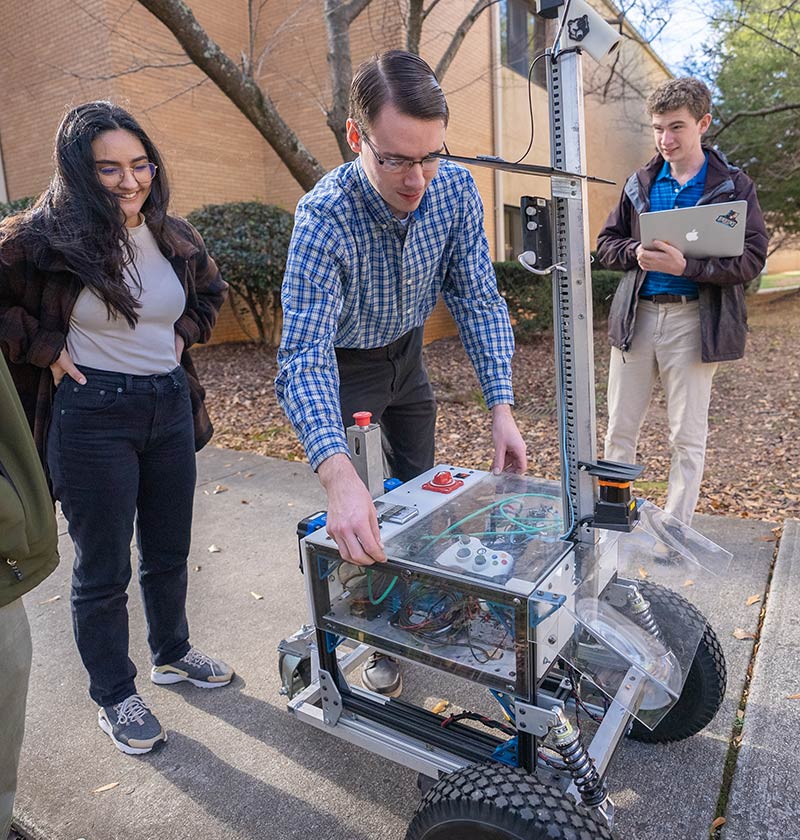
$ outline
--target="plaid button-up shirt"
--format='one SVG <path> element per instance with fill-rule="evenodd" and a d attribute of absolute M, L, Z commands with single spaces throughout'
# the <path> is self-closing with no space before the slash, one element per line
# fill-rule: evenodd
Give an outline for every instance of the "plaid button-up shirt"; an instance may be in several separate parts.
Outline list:
<path fill-rule="evenodd" d="M 467 170 L 445 160 L 407 223 L 400 222 L 369 182 L 359 160 L 340 166 L 327 175 L 298 204 L 282 292 L 284 321 L 276 389 L 278 398 L 299 436 L 313 469 L 333 454 L 349 452 L 340 413 L 338 372 L 334 348 L 373 348 L 385 346 L 417 326 L 421 326 L 434 307 L 440 291 L 455 320 L 468 355 L 476 371 L 488 407 L 513 403 L 510 366 L 515 345 L 505 302 L 498 290 L 483 225 L 483 208 L 475 183 Z"/>

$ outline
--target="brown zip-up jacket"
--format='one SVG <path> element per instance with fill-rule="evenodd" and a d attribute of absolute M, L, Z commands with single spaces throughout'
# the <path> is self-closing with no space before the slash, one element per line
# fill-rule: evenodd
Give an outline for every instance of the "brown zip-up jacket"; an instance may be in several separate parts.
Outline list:
<path fill-rule="evenodd" d="M 36 263 L 20 242 L 8 241 L 0 250 L 0 350 L 6 358 L 42 461 L 46 466 L 45 445 L 52 410 L 53 380 L 49 367 L 58 357 L 64 347 L 71 314 L 83 284 L 56 253 L 47 254 Z M 195 429 L 195 446 L 198 451 L 211 439 L 213 429 L 203 403 L 205 392 L 198 380 L 188 349 L 194 344 L 207 341 L 227 293 L 227 286 L 209 255 L 198 232 L 186 220 L 170 217 L 168 222 L 180 236 L 180 245 L 173 254 L 165 253 L 183 287 L 186 297 L 185 310 L 174 327 L 186 344 L 180 361 L 189 382 Z"/>
<path fill-rule="evenodd" d="M 768 238 L 753 182 L 742 170 L 730 164 L 718 150 L 708 149 L 709 157 L 705 188 L 698 205 L 740 200 L 748 201 L 744 250 L 740 257 L 698 259 L 688 258 L 684 276 L 698 283 L 703 363 L 740 359 L 744 354 L 747 330 L 747 317 L 743 285 L 758 276 L 765 264 Z M 619 203 L 612 211 L 598 237 L 597 259 L 606 268 L 625 272 L 615 293 L 608 320 L 609 342 L 624 352 L 629 349 L 634 330 L 639 291 L 647 273 L 639 268 L 635 252 L 640 243 L 639 214 L 649 210 L 650 189 L 664 162 L 662 155 L 656 155 L 645 166 L 633 173 L 625 184 Z"/>

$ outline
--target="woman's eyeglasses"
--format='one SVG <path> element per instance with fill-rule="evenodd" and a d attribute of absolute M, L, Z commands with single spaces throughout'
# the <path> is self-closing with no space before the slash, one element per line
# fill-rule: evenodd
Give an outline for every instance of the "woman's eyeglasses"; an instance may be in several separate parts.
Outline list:
<path fill-rule="evenodd" d="M 99 178 L 103 184 L 110 186 L 115 186 L 122 182 L 126 172 L 130 171 L 139 184 L 149 183 L 155 176 L 157 169 L 155 164 L 148 162 L 143 162 L 130 167 L 123 167 L 108 165 L 102 165 L 97 168 Z"/>

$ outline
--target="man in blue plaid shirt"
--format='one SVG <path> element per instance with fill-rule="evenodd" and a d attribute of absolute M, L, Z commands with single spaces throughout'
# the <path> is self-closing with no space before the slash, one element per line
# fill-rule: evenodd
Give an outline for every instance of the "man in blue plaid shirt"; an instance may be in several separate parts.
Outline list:
<path fill-rule="evenodd" d="M 432 155 L 444 151 L 449 108 L 431 68 L 419 56 L 391 50 L 361 65 L 354 78 L 346 127 L 348 144 L 359 157 L 327 174 L 298 204 L 282 292 L 284 319 L 276 392 L 329 496 L 327 526 L 344 560 L 363 565 L 386 560 L 371 496 L 351 465 L 345 431 L 355 410 L 368 410 L 382 427 L 393 475 L 405 481 L 434 466 L 435 399 L 422 361 L 422 328 L 440 292 L 454 317 L 492 416 L 494 471 L 527 469 L 525 446 L 512 416 L 511 358 L 515 347 L 506 305 L 498 292 L 483 225 L 483 208 L 470 172 Z M 369 667 L 364 682 L 383 693 L 396 693 L 400 685 L 392 678 L 369 681 Z"/>

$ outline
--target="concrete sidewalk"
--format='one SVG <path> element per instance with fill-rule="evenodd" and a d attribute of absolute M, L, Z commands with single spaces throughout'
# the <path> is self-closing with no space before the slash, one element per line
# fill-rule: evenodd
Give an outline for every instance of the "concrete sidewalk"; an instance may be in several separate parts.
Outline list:
<path fill-rule="evenodd" d="M 213 448 L 201 452 L 190 576 L 189 620 L 195 645 L 230 662 L 239 674 L 231 687 L 207 692 L 187 685 L 165 688 L 150 684 L 143 614 L 135 585 L 130 588 L 131 655 L 140 670 L 138 686 L 170 733 L 167 747 L 138 758 L 117 752 L 96 724 L 96 710 L 86 694 L 86 678 L 72 638 L 69 610 L 69 580 L 73 551 L 67 536 L 62 535 L 62 563 L 58 571 L 25 599 L 34 638 L 34 660 L 17 808 L 18 824 L 34 840 L 177 840 L 190 837 L 206 840 L 283 840 L 312 837 L 325 840 L 401 840 L 418 801 L 415 774 L 290 718 L 279 692 L 276 644 L 307 620 L 303 582 L 297 567 L 296 522 L 324 506 L 324 494 L 306 465 Z M 753 644 L 732 638 L 734 627 L 756 630 L 759 607 L 744 605 L 748 595 L 764 592 L 773 551 L 771 523 L 700 516 L 696 528 L 734 553 L 731 573 L 712 603 L 698 603 L 721 639 L 728 663 L 728 694 L 719 714 L 703 734 L 674 745 L 652 746 L 627 742 L 609 772 L 610 791 L 617 805 L 617 835 L 624 840 L 706 839 L 718 797 L 729 741 Z M 406 667 L 404 698 L 430 706 L 442 697 L 453 698 L 447 679 L 420 667 Z M 782 575 L 780 586 L 784 607 L 798 602 L 798 576 Z M 767 726 L 753 731 L 752 755 L 773 749 L 773 736 Z M 732 821 L 726 840 L 792 835 L 758 834 Z M 768 783 L 784 795 L 790 789 L 775 767 Z M 764 640 L 758 657 L 782 672 L 782 660 L 773 660 Z M 787 570 L 800 551 L 795 529 Z M 743 749 L 739 771 L 744 779 L 749 752 Z M 800 631 L 794 618 L 795 646 Z M 743 789 L 734 804 L 748 795 Z"/>

